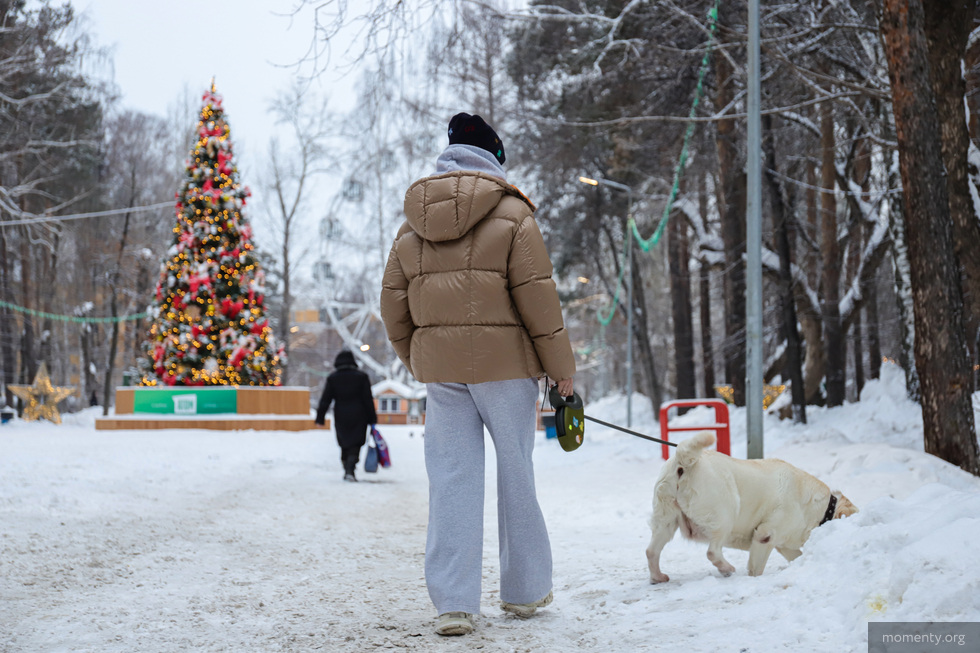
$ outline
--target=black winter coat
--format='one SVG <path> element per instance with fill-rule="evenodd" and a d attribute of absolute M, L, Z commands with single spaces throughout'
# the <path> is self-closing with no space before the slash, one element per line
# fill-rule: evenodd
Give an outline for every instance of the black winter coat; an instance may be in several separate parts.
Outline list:
<path fill-rule="evenodd" d="M 351 354 L 349 362 L 338 356 L 337 370 L 328 376 L 317 410 L 316 422 L 321 425 L 331 404 L 334 403 L 334 428 L 340 447 L 364 446 L 368 425 L 378 423 L 368 374 L 358 370 Z"/>

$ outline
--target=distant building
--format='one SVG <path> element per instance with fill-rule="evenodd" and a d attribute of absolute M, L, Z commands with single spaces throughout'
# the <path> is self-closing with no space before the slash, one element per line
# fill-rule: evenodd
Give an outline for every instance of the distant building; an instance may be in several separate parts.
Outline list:
<path fill-rule="evenodd" d="M 372 386 L 372 388 L 379 424 L 397 424 L 402 425 L 425 424 L 425 417 L 426 390 L 424 386 L 416 389 L 398 381 L 384 380 Z"/>

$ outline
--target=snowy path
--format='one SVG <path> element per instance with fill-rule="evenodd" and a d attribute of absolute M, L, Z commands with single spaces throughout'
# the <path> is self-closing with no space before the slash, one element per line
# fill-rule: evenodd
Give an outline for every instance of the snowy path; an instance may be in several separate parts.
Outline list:
<path fill-rule="evenodd" d="M 363 651 L 392 648 L 419 651 L 705 651 L 866 651 L 867 620 L 980 621 L 980 579 L 969 564 L 980 533 L 980 481 L 905 445 L 915 436 L 915 412 L 887 402 L 876 409 L 861 405 L 815 414 L 808 428 L 767 421 L 771 451 L 842 489 L 862 508 L 858 516 L 819 528 L 792 566 L 774 554 L 762 578 L 748 578 L 742 551 L 725 552 L 738 570 L 732 578 L 720 578 L 705 558 L 704 547 L 676 539 L 665 548 L 663 565 L 672 582 L 652 587 L 648 581 L 644 553 L 653 482 L 660 464 L 658 446 L 616 434 L 591 431 L 586 446 L 570 455 L 541 437 L 535 452 L 539 491 L 555 551 L 555 604 L 533 619 L 521 622 L 498 609 L 493 459 L 489 457 L 483 613 L 474 636 L 445 639 L 431 634 L 435 616 L 423 580 L 426 486 L 419 428 L 384 428 L 395 465 L 355 484 L 344 484 L 333 437 L 325 433 L 97 432 L 87 425 L 14 424 L 0 428 L 0 652 Z M 860 421 L 861 440 L 843 438 L 842 426 Z M 736 454 L 744 455 L 744 436 L 732 435 Z"/>
<path fill-rule="evenodd" d="M 4 635 L 0 642 L 9 651 L 357 651 L 391 647 L 460 650 L 483 645 L 485 650 L 611 650 L 595 621 L 605 622 L 616 602 L 634 602 L 620 588 L 649 588 L 641 564 L 646 534 L 646 499 L 626 510 L 614 488 L 581 486 L 561 479 L 564 467 L 541 474 L 542 496 L 551 524 L 567 519 L 566 528 L 554 530 L 555 548 L 573 554 L 569 560 L 556 559 L 556 575 L 574 573 L 555 586 L 560 600 L 537 620 L 521 621 L 503 614 L 496 606 L 496 533 L 492 473 L 488 479 L 485 598 L 479 633 L 465 642 L 432 636 L 433 612 L 423 581 L 426 490 L 419 429 L 411 439 L 405 429 L 385 429 L 396 464 L 355 484 L 343 483 L 333 437 L 322 433 L 75 432 L 32 425 L 4 437 L 2 516 L 5 524 L 0 542 Z M 629 560 L 622 560 L 623 532 L 606 532 L 611 518 L 624 526 L 633 542 Z M 611 470 L 593 470 L 592 476 L 604 487 L 603 477 L 622 483 Z M 631 472 L 642 474 L 649 461 L 633 461 Z M 610 591 L 607 580 L 622 573 L 625 579 Z M 540 442 L 541 446 L 560 452 L 554 442 Z M 566 492 L 574 500 L 564 508 Z"/>

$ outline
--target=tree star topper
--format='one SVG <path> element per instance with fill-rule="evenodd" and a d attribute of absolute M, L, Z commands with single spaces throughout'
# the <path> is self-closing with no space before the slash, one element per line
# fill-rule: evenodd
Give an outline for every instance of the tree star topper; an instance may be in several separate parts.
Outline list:
<path fill-rule="evenodd" d="M 32 385 L 8 385 L 9 389 L 17 396 L 25 401 L 26 405 L 23 416 L 25 420 L 30 421 L 45 419 L 57 424 L 61 423 L 60 413 L 57 407 L 59 402 L 74 393 L 75 387 L 56 387 L 51 384 L 46 364 L 42 362 L 36 374 Z"/>

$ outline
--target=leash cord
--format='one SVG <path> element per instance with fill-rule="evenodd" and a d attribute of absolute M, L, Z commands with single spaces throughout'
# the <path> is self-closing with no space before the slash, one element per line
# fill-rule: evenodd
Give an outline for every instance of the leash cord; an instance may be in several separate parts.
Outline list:
<path fill-rule="evenodd" d="M 677 443 L 667 441 L 643 434 L 637 432 L 623 427 L 606 422 L 588 415 L 584 415 L 586 419 L 640 438 L 670 446 L 676 447 Z"/>

